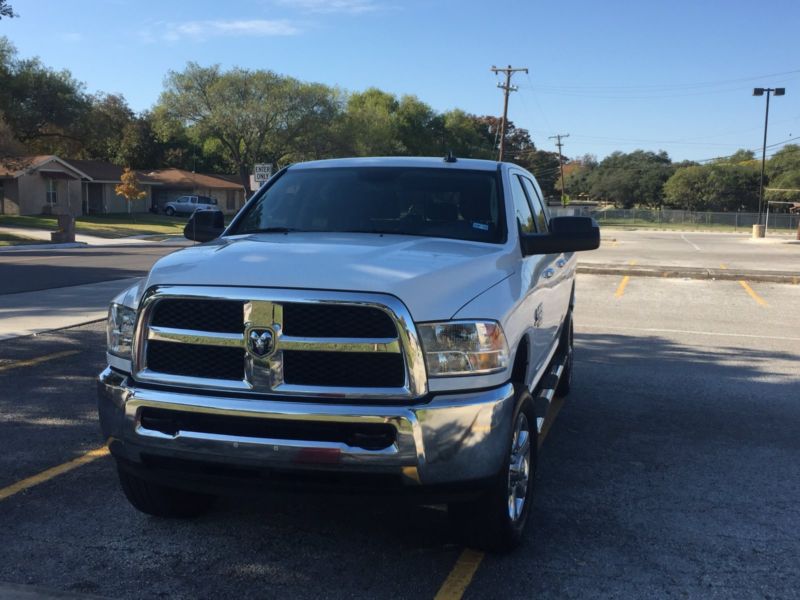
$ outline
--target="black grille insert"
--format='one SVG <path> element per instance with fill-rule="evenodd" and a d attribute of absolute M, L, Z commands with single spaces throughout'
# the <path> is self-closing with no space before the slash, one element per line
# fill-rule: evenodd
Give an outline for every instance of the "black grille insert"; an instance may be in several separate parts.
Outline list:
<path fill-rule="evenodd" d="M 394 323 L 387 313 L 377 308 L 365 306 L 309 303 L 288 303 L 283 306 L 283 331 L 286 335 L 302 337 L 379 338 L 396 338 L 397 332 Z"/>
<path fill-rule="evenodd" d="M 158 301 L 154 308 L 150 325 L 163 327 L 224 333 L 242 333 L 244 329 L 244 302 L 229 300 L 180 299 L 164 299 Z"/>
<path fill-rule="evenodd" d="M 284 381 L 288 384 L 322 386 L 353 387 L 402 387 L 405 382 L 404 362 L 402 355 L 390 353 L 345 353 L 302 351 L 283 351 L 284 369 Z"/>
<path fill-rule="evenodd" d="M 151 408 L 143 408 L 141 415 L 141 427 L 171 435 L 181 431 L 270 439 L 313 441 L 341 443 L 369 450 L 380 450 L 388 447 L 395 442 L 396 430 L 392 425 L 377 423 L 335 423 L 313 422 L 202 414 Z"/>
<path fill-rule="evenodd" d="M 147 368 L 153 371 L 175 375 L 214 379 L 241 381 L 244 377 L 245 352 L 243 348 L 236 348 L 181 344 L 152 340 L 147 343 Z"/>

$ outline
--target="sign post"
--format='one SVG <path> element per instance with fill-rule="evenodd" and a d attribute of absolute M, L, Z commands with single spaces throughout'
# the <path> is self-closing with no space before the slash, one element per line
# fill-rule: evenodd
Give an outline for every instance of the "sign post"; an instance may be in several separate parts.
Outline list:
<path fill-rule="evenodd" d="M 263 164 L 256 164 L 254 167 L 254 178 L 257 183 L 262 183 L 267 181 L 272 175 L 272 164 L 261 163 Z"/>

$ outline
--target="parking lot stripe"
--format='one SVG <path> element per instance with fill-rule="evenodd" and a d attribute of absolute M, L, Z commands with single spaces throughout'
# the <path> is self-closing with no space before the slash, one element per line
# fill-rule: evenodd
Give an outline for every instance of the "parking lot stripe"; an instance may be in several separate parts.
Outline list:
<path fill-rule="evenodd" d="M 759 305 L 764 306 L 768 306 L 767 302 L 758 295 L 750 286 L 747 282 L 743 280 L 739 280 L 739 283 L 744 289 Z"/>
<path fill-rule="evenodd" d="M 0 501 L 4 500 L 20 492 L 50 480 L 83 465 L 110 454 L 108 448 L 104 446 L 87 452 L 77 458 L 57 466 L 48 469 L 4 488 L 0 489 Z"/>
<path fill-rule="evenodd" d="M 720 268 L 723 270 L 727 270 L 727 268 L 726 264 L 722 263 L 720 263 Z"/>
<path fill-rule="evenodd" d="M 621 281 L 615 293 L 615 298 L 621 298 L 624 293 L 626 287 L 630 279 L 630 276 L 625 275 Z"/>
<path fill-rule="evenodd" d="M 17 368 L 35 366 L 44 362 L 78 354 L 79 350 L 67 350 L 26 360 L 16 361 L 8 364 L 0 365 L 0 372 L 11 370 Z"/>
<path fill-rule="evenodd" d="M 463 595 L 470 583 L 484 556 L 483 552 L 478 551 L 466 548 L 459 557 L 455 565 L 437 593 L 434 600 L 459 600 Z"/>

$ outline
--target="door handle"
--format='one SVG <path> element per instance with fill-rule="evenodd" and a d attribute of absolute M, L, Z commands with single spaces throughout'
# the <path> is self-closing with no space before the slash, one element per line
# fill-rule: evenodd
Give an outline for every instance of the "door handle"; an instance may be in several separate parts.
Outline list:
<path fill-rule="evenodd" d="M 546 279 L 548 279 L 552 278 L 555 274 L 555 270 L 552 268 L 547 268 L 542 272 L 542 276 Z"/>
<path fill-rule="evenodd" d="M 565 259 L 561 258 L 556 261 L 556 265 L 560 268 L 562 268 L 566 265 L 567 261 Z"/>

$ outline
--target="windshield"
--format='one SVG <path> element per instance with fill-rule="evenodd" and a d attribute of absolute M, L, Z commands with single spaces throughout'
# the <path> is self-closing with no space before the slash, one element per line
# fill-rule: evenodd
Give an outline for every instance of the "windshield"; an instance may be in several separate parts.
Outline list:
<path fill-rule="evenodd" d="M 505 237 L 497 173 L 493 171 L 475 171 L 448 169 L 388 167 L 357 167 L 289 170 L 259 197 L 228 235 L 262 232 L 279 232 L 296 231 L 385 233 L 449 238 L 502 244 Z"/>

